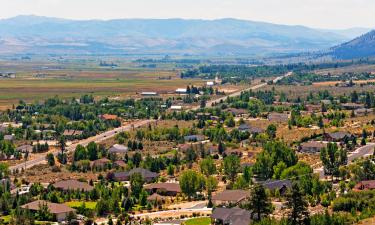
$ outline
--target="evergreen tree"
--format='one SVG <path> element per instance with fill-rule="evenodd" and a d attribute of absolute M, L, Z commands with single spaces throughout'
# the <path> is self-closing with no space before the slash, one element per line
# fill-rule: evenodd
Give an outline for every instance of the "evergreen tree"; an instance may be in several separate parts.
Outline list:
<path fill-rule="evenodd" d="M 270 213 L 272 213 L 273 209 L 272 203 L 267 195 L 265 188 L 261 185 L 257 184 L 251 189 L 250 194 L 251 198 L 250 196 L 249 203 L 244 207 L 247 209 L 251 211 L 251 219 L 254 220 L 258 221 L 264 218 L 269 216 Z"/>
<path fill-rule="evenodd" d="M 309 224 L 309 219 L 308 204 L 304 197 L 304 196 L 297 183 L 293 184 L 292 188 L 290 192 L 287 196 L 287 204 L 286 202 L 287 207 L 290 211 L 288 217 L 288 219 L 291 225 L 298 225 Z"/>

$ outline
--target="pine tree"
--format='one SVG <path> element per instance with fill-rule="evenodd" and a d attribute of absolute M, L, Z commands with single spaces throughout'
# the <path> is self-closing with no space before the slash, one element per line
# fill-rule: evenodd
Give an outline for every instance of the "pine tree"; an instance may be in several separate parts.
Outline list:
<path fill-rule="evenodd" d="M 251 218 L 258 221 L 264 218 L 269 216 L 270 213 L 272 213 L 273 209 L 272 203 L 267 195 L 265 188 L 261 185 L 260 184 L 256 184 L 251 190 L 250 197 L 251 195 L 248 205 L 245 207 L 252 212 L 251 214 Z"/>
<path fill-rule="evenodd" d="M 286 205 L 290 211 L 288 216 L 288 220 L 289 220 L 291 225 L 309 224 L 309 219 L 308 204 L 304 197 L 302 192 L 299 186 L 295 183 L 292 187 L 291 191 L 287 196 L 287 201 Z"/>

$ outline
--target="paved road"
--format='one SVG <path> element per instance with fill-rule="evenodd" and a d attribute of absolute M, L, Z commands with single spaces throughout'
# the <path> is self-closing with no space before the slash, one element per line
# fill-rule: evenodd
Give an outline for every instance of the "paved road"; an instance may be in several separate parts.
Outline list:
<path fill-rule="evenodd" d="M 97 142 L 101 142 L 105 140 L 113 137 L 117 133 L 123 131 L 128 131 L 135 128 L 145 125 L 153 121 L 154 120 L 143 120 L 135 122 L 130 124 L 114 129 L 84 140 L 82 140 L 67 147 L 67 152 L 73 152 L 78 144 L 86 146 L 92 141 Z M 223 101 L 228 97 L 235 97 L 240 95 L 244 91 L 254 90 L 259 89 L 267 85 L 267 83 L 263 83 L 250 87 L 220 98 L 207 102 L 207 107 L 212 107 L 213 103 L 218 103 L 223 100 Z M 10 171 L 20 170 L 23 168 L 29 168 L 41 163 L 45 161 L 45 154 L 38 157 L 23 163 L 10 167 Z M 287 74 L 278 77 L 273 80 L 274 83 L 280 80 L 285 77 L 292 75 L 292 72 L 288 72 Z M 201 107 L 197 106 L 190 110 L 196 110 Z M 52 152 L 55 156 L 60 152 L 58 151 Z"/>
<path fill-rule="evenodd" d="M 139 121 L 133 122 L 129 124 L 116 128 L 86 139 L 82 140 L 79 141 L 67 147 L 66 150 L 68 152 L 73 152 L 75 149 L 77 145 L 81 145 L 86 146 L 91 142 L 101 142 L 110 138 L 114 137 L 118 132 L 127 131 L 148 124 L 155 120 L 141 120 Z M 42 163 L 45 161 L 45 154 L 43 154 L 34 159 L 30 160 L 25 163 L 23 163 L 10 167 L 10 171 L 20 170 L 23 168 L 29 168 Z M 61 151 L 57 150 L 53 152 L 52 152 L 55 156 Z"/>
<path fill-rule="evenodd" d="M 357 149 L 349 154 L 348 155 L 348 164 L 352 163 L 354 160 L 363 157 L 368 157 L 372 155 L 373 155 L 374 151 L 375 143 L 368 143 L 367 145 L 357 148 Z M 314 173 L 317 173 L 321 179 L 323 179 L 325 178 L 324 171 L 323 167 L 319 167 L 321 168 L 314 169 Z"/>
<path fill-rule="evenodd" d="M 244 89 L 241 90 L 228 95 L 217 99 L 211 100 L 206 103 L 206 108 L 210 108 L 214 106 L 213 105 L 222 102 L 220 101 L 224 101 L 229 97 L 236 97 L 241 95 L 241 93 L 245 91 L 256 90 L 266 86 L 267 84 L 266 82 Z M 284 78 L 292 75 L 292 72 L 289 72 L 286 74 L 278 77 L 273 80 L 273 83 L 275 83 L 280 80 Z M 192 110 L 196 110 L 200 108 L 200 106 L 196 106 L 192 108 Z"/>

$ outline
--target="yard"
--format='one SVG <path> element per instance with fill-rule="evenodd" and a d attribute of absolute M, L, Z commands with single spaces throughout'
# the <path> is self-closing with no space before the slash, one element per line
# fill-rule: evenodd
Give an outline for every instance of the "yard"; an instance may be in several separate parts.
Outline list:
<path fill-rule="evenodd" d="M 211 219 L 208 217 L 203 217 L 201 218 L 195 218 L 187 220 L 184 224 L 187 225 L 207 225 L 211 224 Z"/>

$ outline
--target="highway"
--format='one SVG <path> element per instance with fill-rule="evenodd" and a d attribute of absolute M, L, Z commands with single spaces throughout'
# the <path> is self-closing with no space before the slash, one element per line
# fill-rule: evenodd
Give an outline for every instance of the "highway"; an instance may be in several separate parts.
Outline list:
<path fill-rule="evenodd" d="M 155 120 L 141 120 L 110 130 L 105 132 L 89 138 L 74 143 L 66 148 L 67 153 L 74 151 L 77 145 L 87 146 L 90 142 L 94 142 L 98 143 L 113 137 L 119 132 L 126 131 L 149 124 L 151 122 Z M 42 154 L 35 158 L 31 159 L 25 163 L 24 162 L 14 166 L 9 167 L 9 170 L 12 172 L 16 170 L 21 170 L 22 168 L 26 169 L 45 162 L 46 154 Z M 232 93 L 229 95 L 213 100 L 211 100 L 206 103 L 206 107 L 211 108 L 215 102 L 215 104 L 220 103 L 220 101 L 224 101 L 227 97 L 234 97 L 239 96 L 242 92 L 246 91 L 259 89 L 266 86 L 268 82 L 266 82 Z M 285 77 L 292 75 L 292 72 L 289 72 L 286 74 L 278 77 L 273 80 L 274 83 L 280 80 Z M 200 106 L 195 106 L 189 110 L 196 110 L 200 108 Z M 56 156 L 61 151 L 57 150 L 52 153 Z"/>

